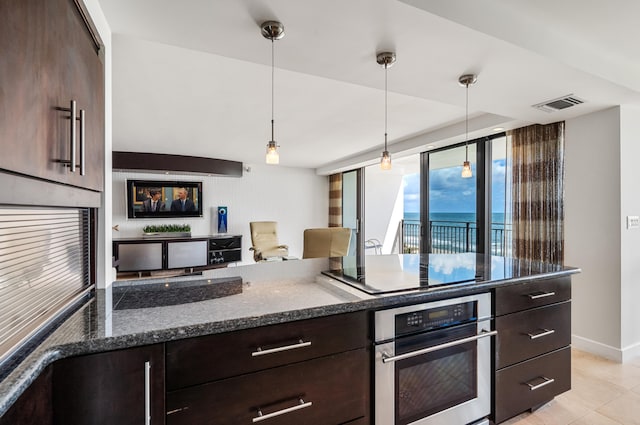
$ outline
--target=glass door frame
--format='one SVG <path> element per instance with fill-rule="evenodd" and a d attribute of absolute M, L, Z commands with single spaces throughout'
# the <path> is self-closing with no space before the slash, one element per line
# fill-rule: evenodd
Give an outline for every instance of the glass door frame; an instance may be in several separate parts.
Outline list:
<path fill-rule="evenodd" d="M 365 211 L 364 206 L 365 201 L 364 198 L 364 174 L 365 172 L 364 167 L 352 170 L 342 172 L 342 199 L 341 201 L 343 206 L 342 219 L 343 227 L 344 225 L 344 196 L 345 192 L 344 187 L 344 175 L 355 172 L 356 176 L 355 210 L 356 214 L 356 247 L 355 256 L 359 259 L 364 252 L 364 242 L 363 233 L 364 227 L 363 227 Z"/>
<path fill-rule="evenodd" d="M 506 136 L 505 132 L 498 133 L 468 141 L 467 144 L 476 146 L 476 203 L 476 253 L 491 253 L 491 219 L 492 215 L 491 206 L 491 194 L 492 180 L 491 175 L 492 163 L 491 140 Z M 431 253 L 431 239 L 428 234 L 429 226 L 429 155 L 435 153 L 465 146 L 464 142 L 424 152 L 421 153 L 420 175 L 420 212 L 421 230 L 420 253 Z"/>

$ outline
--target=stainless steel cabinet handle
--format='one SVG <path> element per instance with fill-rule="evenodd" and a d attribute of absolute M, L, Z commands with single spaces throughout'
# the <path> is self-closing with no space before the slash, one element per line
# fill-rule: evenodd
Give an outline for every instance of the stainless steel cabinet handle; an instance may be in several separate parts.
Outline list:
<path fill-rule="evenodd" d="M 542 330 L 543 331 L 536 334 L 528 333 L 527 334 L 530 338 L 532 340 L 546 336 L 550 335 L 555 333 L 555 330 L 551 329 L 547 329 L 543 328 Z"/>
<path fill-rule="evenodd" d="M 556 295 L 556 293 L 552 291 L 553 292 L 547 292 L 532 294 L 528 294 L 527 296 L 532 300 L 548 297 Z"/>
<path fill-rule="evenodd" d="M 405 359 L 432 352 L 473 341 L 483 338 L 493 336 L 498 334 L 497 330 L 492 331 L 482 330 L 479 334 L 465 338 L 434 346 L 395 356 L 391 356 L 385 353 L 382 354 L 382 362 L 387 363 Z"/>
<path fill-rule="evenodd" d="M 69 112 L 70 127 L 69 150 L 70 150 L 69 159 L 56 160 L 56 162 L 61 163 L 68 167 L 70 172 L 75 172 L 77 167 L 76 144 L 77 129 L 76 128 L 76 121 L 80 121 L 80 132 L 79 136 L 80 140 L 80 175 L 84 176 L 86 170 L 85 163 L 86 141 L 86 133 L 85 129 L 86 125 L 86 115 L 85 110 L 80 109 L 78 118 L 77 116 L 77 102 L 71 99 L 69 108 L 59 107 L 55 109 L 62 111 Z"/>
<path fill-rule="evenodd" d="M 85 174 L 85 115 L 85 110 L 80 109 L 80 115 L 78 119 L 80 122 L 80 136 L 79 134 L 80 142 L 80 175 L 84 176 Z M 74 157 L 71 162 L 75 164 Z"/>
<path fill-rule="evenodd" d="M 71 99 L 70 104 L 70 162 L 69 166 L 70 168 L 70 172 L 76 172 L 76 110 L 76 101 Z"/>
<path fill-rule="evenodd" d="M 70 169 L 70 172 L 76 172 L 76 101 L 71 99 L 69 108 L 61 107 L 57 107 L 54 109 L 61 111 L 69 112 L 70 128 L 69 148 L 70 152 L 69 155 L 70 159 L 64 159 L 56 160 L 56 162 L 63 164 Z"/>
<path fill-rule="evenodd" d="M 528 382 L 525 383 L 529 388 L 532 391 L 536 390 L 552 383 L 556 381 L 552 378 L 540 377 L 545 381 L 539 384 L 535 385 L 534 385 Z"/>
<path fill-rule="evenodd" d="M 262 413 L 261 409 L 258 409 L 258 416 L 252 419 L 253 423 L 259 422 L 268 419 L 288 413 L 298 410 L 306 408 L 312 406 L 312 402 L 306 402 L 301 398 L 298 400 L 299 404 L 291 407 L 267 414 Z"/>
<path fill-rule="evenodd" d="M 304 342 L 301 338 L 298 343 L 290 345 L 269 349 L 264 350 L 260 347 L 257 348 L 256 351 L 252 352 L 252 357 L 260 356 L 268 354 L 300 348 L 304 347 L 311 346 L 311 341 Z"/>
<path fill-rule="evenodd" d="M 145 370 L 145 425 L 151 425 L 151 404 L 150 383 L 151 378 L 150 373 L 151 366 L 150 361 L 146 361 L 144 366 Z"/>

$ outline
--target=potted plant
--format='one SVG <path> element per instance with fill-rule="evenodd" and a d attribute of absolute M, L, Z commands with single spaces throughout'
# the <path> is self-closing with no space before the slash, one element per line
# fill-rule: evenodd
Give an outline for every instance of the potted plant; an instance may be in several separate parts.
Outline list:
<path fill-rule="evenodd" d="M 163 224 L 161 225 L 148 225 L 143 228 L 143 237 L 191 237 L 191 230 L 190 225 L 186 224 Z"/>

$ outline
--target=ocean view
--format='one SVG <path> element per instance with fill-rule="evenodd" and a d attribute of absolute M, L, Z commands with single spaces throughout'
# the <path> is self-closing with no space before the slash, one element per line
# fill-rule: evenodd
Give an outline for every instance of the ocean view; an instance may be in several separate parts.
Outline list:
<path fill-rule="evenodd" d="M 430 221 L 435 222 L 456 222 L 463 223 L 470 222 L 475 223 L 476 219 L 476 213 L 430 213 Z M 420 212 L 404 212 L 404 221 L 420 221 Z M 505 213 L 492 213 L 492 223 L 496 224 L 500 224 L 504 223 Z"/>
<path fill-rule="evenodd" d="M 430 219 L 432 252 L 437 253 L 463 252 L 476 251 L 475 241 L 476 225 L 476 213 L 430 213 Z M 492 255 L 502 255 L 508 251 L 510 234 L 510 225 L 504 223 L 505 213 L 493 213 L 492 218 L 491 235 Z M 404 215 L 405 225 L 405 233 L 404 240 L 405 248 L 411 251 L 419 248 L 419 227 L 420 213 L 407 211 Z"/>

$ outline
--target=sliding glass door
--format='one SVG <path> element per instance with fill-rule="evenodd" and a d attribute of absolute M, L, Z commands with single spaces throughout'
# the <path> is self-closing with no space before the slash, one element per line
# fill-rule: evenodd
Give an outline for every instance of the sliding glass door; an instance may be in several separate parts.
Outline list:
<path fill-rule="evenodd" d="M 424 236 L 427 236 L 428 252 L 443 253 L 478 252 L 477 187 L 478 176 L 477 169 L 476 143 L 470 143 L 469 148 L 469 160 L 472 165 L 472 177 L 468 178 L 461 177 L 462 163 L 465 157 L 465 146 L 459 146 L 427 153 L 428 157 L 428 166 L 426 182 L 428 186 L 428 196 L 427 201 L 428 221 L 425 228 Z"/>
<path fill-rule="evenodd" d="M 472 170 L 472 177 L 462 178 L 462 164 L 465 159 L 467 147 L 463 144 L 423 153 L 421 171 L 421 192 L 422 196 L 421 211 L 422 232 L 421 252 L 436 253 L 451 253 L 474 252 L 502 255 L 509 244 L 506 240 L 510 233 L 508 222 L 506 180 L 505 180 L 507 149 L 505 134 L 490 136 L 468 142 L 468 155 Z"/>

